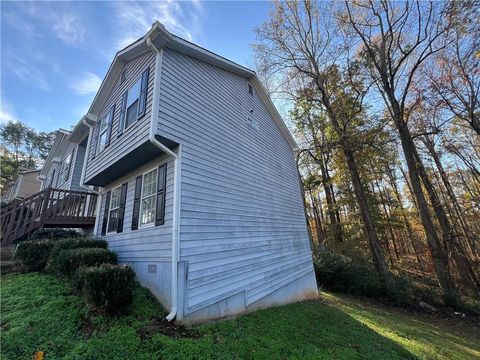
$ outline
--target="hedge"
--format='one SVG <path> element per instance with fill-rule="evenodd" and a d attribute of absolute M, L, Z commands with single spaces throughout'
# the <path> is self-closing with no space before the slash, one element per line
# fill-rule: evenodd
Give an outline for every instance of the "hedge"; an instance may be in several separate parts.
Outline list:
<path fill-rule="evenodd" d="M 53 253 L 49 266 L 49 270 L 57 274 L 69 277 L 73 276 L 79 267 L 84 266 L 97 266 L 106 263 L 115 264 L 117 261 L 117 255 L 109 250 L 101 248 L 79 248 L 77 249 L 71 249 L 61 250 L 57 253 Z"/>
<path fill-rule="evenodd" d="M 52 239 L 73 238 L 84 238 L 85 235 L 75 230 L 64 229 L 60 228 L 52 228 L 50 229 L 39 229 L 34 232 L 29 236 L 29 240 L 48 239 Z"/>
<path fill-rule="evenodd" d="M 23 241 L 18 244 L 15 253 L 15 258 L 20 261 L 25 271 L 29 272 L 36 271 L 40 271 L 44 270 L 47 264 L 51 251 L 54 246 L 56 242 L 55 240 L 37 240 L 33 241 Z"/>
<path fill-rule="evenodd" d="M 121 311 L 131 304 L 133 297 L 133 293 L 135 285 L 135 275 L 132 269 L 124 265 L 104 264 L 98 267 L 82 267 L 78 269 L 77 281 L 81 283 L 80 287 L 87 302 L 97 308 L 105 311 L 109 313 L 116 313 Z"/>
<path fill-rule="evenodd" d="M 63 250 L 71 249 L 86 248 L 100 248 L 107 249 L 108 245 L 107 241 L 105 240 L 81 238 L 71 238 L 69 239 L 62 239 L 56 242 L 52 250 L 51 254 L 53 255 Z"/>

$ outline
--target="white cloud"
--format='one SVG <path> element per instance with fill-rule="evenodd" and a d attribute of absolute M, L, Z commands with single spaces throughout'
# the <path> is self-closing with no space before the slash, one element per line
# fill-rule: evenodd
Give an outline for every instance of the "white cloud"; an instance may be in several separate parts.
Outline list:
<path fill-rule="evenodd" d="M 19 121 L 15 114 L 11 105 L 3 101 L 0 105 L 0 123 L 5 123 L 10 121 L 14 121 L 15 122 Z"/>
<path fill-rule="evenodd" d="M 28 61 L 14 54 L 12 50 L 8 49 L 5 52 L 5 58 L 3 64 L 10 72 L 20 79 L 43 90 L 50 90 L 50 85 L 44 72 L 33 64 L 31 61 Z"/>
<path fill-rule="evenodd" d="M 68 14 L 57 15 L 59 20 L 52 24 L 52 29 L 58 38 L 70 45 L 75 45 L 79 44 L 83 42 L 85 33 L 85 29 L 82 27 L 77 18 L 72 15 Z"/>
<path fill-rule="evenodd" d="M 92 94 L 96 93 L 99 88 L 101 84 L 102 80 L 99 76 L 90 72 L 88 72 L 84 77 L 72 85 L 72 89 L 76 92 L 81 95 L 85 95 Z"/>
<path fill-rule="evenodd" d="M 34 2 L 19 2 L 10 4 L 3 16 L 6 21 L 24 35 L 28 37 L 43 37 L 46 31 L 50 31 L 59 39 L 68 45 L 76 46 L 84 42 L 86 30 L 82 25 L 80 19 L 70 10 L 65 10 L 65 6 L 56 2 L 49 5 L 45 2 L 38 3 Z"/>
<path fill-rule="evenodd" d="M 116 44 L 116 50 L 123 48 L 144 35 L 156 20 L 160 21 L 169 31 L 190 41 L 195 40 L 200 34 L 200 17 L 202 13 L 202 6 L 199 1 L 189 2 L 177 2 L 169 0 L 160 2 L 130 2 L 112 2 L 116 15 L 117 22 L 119 29 L 118 33 L 122 35 Z"/>

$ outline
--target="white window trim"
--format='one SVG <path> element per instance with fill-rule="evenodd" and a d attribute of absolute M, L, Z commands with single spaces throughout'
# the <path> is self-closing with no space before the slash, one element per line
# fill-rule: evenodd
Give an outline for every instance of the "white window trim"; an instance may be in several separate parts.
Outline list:
<path fill-rule="evenodd" d="M 98 136 L 97 134 L 97 154 L 102 152 L 106 147 L 107 146 L 103 146 L 103 148 L 101 148 L 101 136 L 105 131 L 105 133 L 108 132 L 108 122 L 104 131 L 102 132 L 102 128 L 101 130 L 103 120 L 108 118 L 110 111 L 98 120 L 100 123 Z"/>
<path fill-rule="evenodd" d="M 65 180 L 63 177 L 65 168 L 67 163 L 66 164 L 66 159 L 69 158 L 70 158 L 70 160 L 68 164 L 69 170 L 71 170 L 71 164 L 73 159 L 72 152 L 73 151 L 70 151 L 68 156 L 63 159 L 62 164 L 60 171 L 59 177 L 62 185 L 66 183 L 69 180 L 70 176 L 70 171 L 68 171 L 67 177 Z"/>
<path fill-rule="evenodd" d="M 139 216 L 139 220 L 138 218 L 139 223 L 138 228 L 141 229 L 153 227 L 155 226 L 156 211 L 157 193 L 158 192 L 156 188 L 153 196 L 155 197 L 154 219 L 152 223 L 142 224 L 143 196 L 143 188 L 144 178 L 145 174 L 146 174 L 152 171 L 156 170 L 156 174 L 157 178 L 156 181 L 158 182 L 158 167 L 162 165 L 158 165 L 142 173 L 142 181 L 141 190 L 140 201 Z M 158 183 L 157 184 L 157 188 L 158 188 Z"/>
<path fill-rule="evenodd" d="M 107 225 L 107 229 L 106 234 L 116 233 L 117 229 L 115 229 L 111 231 L 108 230 L 109 228 L 111 218 L 110 215 L 112 210 L 120 209 L 120 201 L 118 207 L 112 209 L 111 204 L 112 200 L 112 196 L 110 196 L 110 200 L 108 214 Z M 118 189 L 120 189 L 120 198 L 121 196 L 121 189 L 122 185 L 120 185 L 110 190 L 112 195 L 112 192 Z M 120 200 L 121 202 L 121 199 Z M 118 227 L 118 224 L 117 225 Z"/>
<path fill-rule="evenodd" d="M 131 128 L 136 124 L 137 124 L 139 119 L 138 116 L 138 110 L 140 102 L 138 101 L 140 100 L 141 88 L 140 88 L 139 96 L 138 97 L 134 102 L 137 101 L 137 103 L 136 108 L 137 106 L 137 111 L 136 120 L 131 123 L 133 124 L 131 124 L 123 130 L 125 132 Z M 128 89 L 127 94 L 127 104 L 128 102 L 128 94 L 133 87 L 139 82 L 140 82 L 140 87 L 141 87 L 142 75 L 140 75 L 140 79 L 139 77 Z M 128 107 L 128 104 L 125 110 L 125 124 L 123 125 L 126 125 L 127 121 L 127 117 L 129 105 Z M 142 180 L 143 182 L 143 177 Z"/>
<path fill-rule="evenodd" d="M 253 98 L 255 95 L 255 88 L 251 82 L 247 82 L 247 91 Z M 250 94 L 250 90 L 249 92 L 250 86 L 252 89 L 252 93 Z"/>

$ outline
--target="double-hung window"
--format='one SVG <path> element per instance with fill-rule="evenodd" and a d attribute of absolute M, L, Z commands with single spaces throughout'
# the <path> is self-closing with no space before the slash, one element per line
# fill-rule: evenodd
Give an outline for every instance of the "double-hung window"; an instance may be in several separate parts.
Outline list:
<path fill-rule="evenodd" d="M 125 129 L 129 128 L 133 124 L 134 124 L 137 119 L 138 115 L 138 110 L 139 100 L 141 88 L 141 78 L 128 90 L 127 100 L 127 104 L 125 125 Z"/>
<path fill-rule="evenodd" d="M 140 207 L 140 225 L 143 226 L 153 224 L 155 223 L 156 199 L 157 193 L 157 169 L 153 169 L 143 175 L 141 198 Z"/>
<path fill-rule="evenodd" d="M 108 224 L 107 231 L 108 233 L 117 231 L 119 217 L 121 193 L 121 187 L 117 187 L 111 191 L 110 203 L 108 217 Z"/>
<path fill-rule="evenodd" d="M 107 143 L 108 130 L 109 122 L 109 113 L 102 118 L 100 120 L 99 132 L 98 139 L 98 152 L 99 152 L 104 149 Z"/>
<path fill-rule="evenodd" d="M 60 176 L 60 178 L 62 181 L 63 182 L 67 181 L 69 177 L 70 167 L 72 159 L 72 153 L 70 153 L 63 161 Z"/>

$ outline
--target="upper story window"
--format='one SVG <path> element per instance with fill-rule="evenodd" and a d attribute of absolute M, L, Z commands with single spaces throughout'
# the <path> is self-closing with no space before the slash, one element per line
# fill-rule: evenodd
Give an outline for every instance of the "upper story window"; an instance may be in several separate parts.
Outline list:
<path fill-rule="evenodd" d="M 141 76 L 122 96 L 118 126 L 118 137 L 122 134 L 124 130 L 130 127 L 146 113 L 146 112 L 149 72 L 149 66 L 143 72 Z"/>
<path fill-rule="evenodd" d="M 109 125 L 108 118 L 108 114 L 101 119 L 100 118 L 99 134 L 98 138 L 99 140 L 98 147 L 98 151 L 100 151 L 104 149 L 107 144 L 108 129 Z"/>
<path fill-rule="evenodd" d="M 68 180 L 70 174 L 70 170 L 72 158 L 72 153 L 74 152 L 72 152 L 63 160 L 62 165 L 62 166 L 60 174 L 60 179 L 64 182 Z"/>
<path fill-rule="evenodd" d="M 119 217 L 121 193 L 121 187 L 117 187 L 111 191 L 110 204 L 108 214 L 108 224 L 107 231 L 108 233 L 117 231 Z"/>
<path fill-rule="evenodd" d="M 252 84 L 250 83 L 248 83 L 248 90 L 249 94 L 253 96 L 254 94 L 254 89 Z"/>
<path fill-rule="evenodd" d="M 128 90 L 127 100 L 126 119 L 125 125 L 125 129 L 131 126 L 137 120 L 138 116 L 138 109 L 139 101 L 141 86 L 141 78 Z"/>
<path fill-rule="evenodd" d="M 157 191 L 157 169 L 153 169 L 143 175 L 140 211 L 140 223 L 142 226 L 152 224 L 155 222 L 156 199 Z"/>

